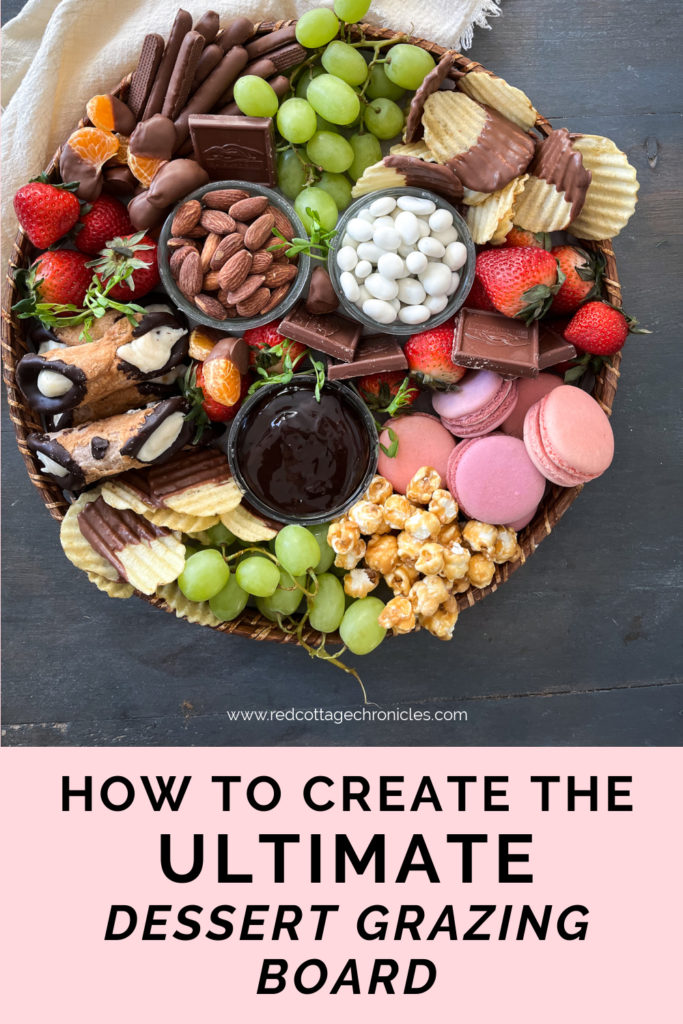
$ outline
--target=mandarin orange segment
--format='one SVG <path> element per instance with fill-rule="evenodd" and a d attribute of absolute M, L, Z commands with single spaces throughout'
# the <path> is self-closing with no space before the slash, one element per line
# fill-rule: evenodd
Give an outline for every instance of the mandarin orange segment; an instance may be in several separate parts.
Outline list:
<path fill-rule="evenodd" d="M 190 334 L 188 355 L 192 358 L 200 362 L 203 362 L 215 346 L 216 342 L 205 333 L 200 327 L 195 327 Z"/>
<path fill-rule="evenodd" d="M 128 147 L 129 141 L 128 137 L 123 136 L 119 134 L 115 134 L 118 141 L 118 149 L 112 160 L 119 165 L 127 165 L 129 149 Z"/>
<path fill-rule="evenodd" d="M 153 178 L 157 171 L 166 161 L 156 158 L 137 156 L 129 151 L 127 159 L 128 166 L 135 177 L 145 187 L 149 187 Z"/>
<path fill-rule="evenodd" d="M 99 169 L 111 158 L 117 153 L 119 146 L 119 141 L 113 134 L 98 128 L 83 127 L 77 130 L 70 135 L 67 142 L 71 149 L 78 154 L 81 158 Z"/>
<path fill-rule="evenodd" d="M 113 105 L 111 96 L 106 94 L 92 97 L 88 102 L 86 108 L 87 117 L 96 128 L 109 132 L 114 132 L 115 122 Z"/>
<path fill-rule="evenodd" d="M 203 389 L 217 402 L 226 406 L 232 406 L 239 400 L 241 389 L 241 377 L 237 367 L 231 360 L 216 358 L 203 363 Z"/>

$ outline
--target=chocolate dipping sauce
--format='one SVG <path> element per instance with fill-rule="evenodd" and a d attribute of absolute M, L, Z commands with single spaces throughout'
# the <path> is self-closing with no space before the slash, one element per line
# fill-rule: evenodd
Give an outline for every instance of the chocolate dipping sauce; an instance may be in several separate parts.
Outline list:
<path fill-rule="evenodd" d="M 357 396 L 345 387 L 328 383 L 323 389 L 320 402 L 315 399 L 315 382 L 311 379 L 303 379 L 275 389 L 266 388 L 257 392 L 235 421 L 230 445 L 233 468 L 240 483 L 248 488 L 248 498 L 271 512 L 276 518 L 300 522 L 326 519 L 338 514 L 362 493 L 375 469 L 377 445 L 371 418 Z"/>

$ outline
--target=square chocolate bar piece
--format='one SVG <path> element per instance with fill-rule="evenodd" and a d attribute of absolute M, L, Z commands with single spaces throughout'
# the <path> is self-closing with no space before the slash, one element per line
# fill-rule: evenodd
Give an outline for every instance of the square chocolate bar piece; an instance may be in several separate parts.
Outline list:
<path fill-rule="evenodd" d="M 303 302 L 292 309 L 278 327 L 279 333 L 292 340 L 297 341 L 313 349 L 345 362 L 352 362 L 361 332 L 361 324 L 337 313 L 332 313 L 317 315 L 308 313 Z"/>
<path fill-rule="evenodd" d="M 523 321 L 510 318 L 498 313 L 473 309 L 463 308 L 458 315 L 455 328 L 452 360 L 455 364 L 469 368 L 493 370 L 507 377 L 538 377 L 538 324 L 536 320 L 527 326 Z"/>
<path fill-rule="evenodd" d="M 271 186 L 277 184 L 274 132 L 272 118 L 223 115 L 190 115 L 189 126 L 196 160 L 208 172 L 211 181 L 238 179 Z"/>
<path fill-rule="evenodd" d="M 574 359 L 576 355 L 576 350 L 574 346 L 565 340 L 561 331 L 549 323 L 541 322 L 539 326 L 539 370 L 544 370 L 559 363 Z"/>
<path fill-rule="evenodd" d="M 408 364 L 404 353 L 399 343 L 390 336 L 382 334 L 360 338 L 352 362 L 330 363 L 327 370 L 327 377 L 330 381 L 359 377 L 371 374 L 407 370 Z"/>

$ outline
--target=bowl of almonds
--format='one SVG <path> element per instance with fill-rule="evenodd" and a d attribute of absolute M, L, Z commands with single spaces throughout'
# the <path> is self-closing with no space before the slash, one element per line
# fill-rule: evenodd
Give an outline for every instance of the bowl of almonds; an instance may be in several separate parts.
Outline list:
<path fill-rule="evenodd" d="M 306 238 L 306 231 L 294 209 L 280 194 L 264 186 L 242 181 L 214 182 L 190 194 L 170 213 L 161 230 L 158 249 L 159 267 L 163 284 L 176 305 L 191 319 L 206 326 L 225 329 L 228 320 L 236 330 L 243 331 L 284 316 L 302 294 L 309 277 L 310 257 L 304 252 L 288 258 L 289 241 L 294 237 Z"/>

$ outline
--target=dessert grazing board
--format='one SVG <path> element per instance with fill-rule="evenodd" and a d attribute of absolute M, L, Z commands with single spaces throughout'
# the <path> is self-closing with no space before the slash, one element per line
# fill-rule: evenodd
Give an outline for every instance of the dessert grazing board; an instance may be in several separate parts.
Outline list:
<path fill-rule="evenodd" d="M 138 64 L 116 90 L 89 99 L 83 121 L 67 138 L 44 176 L 20 188 L 14 203 L 20 226 L 3 304 L 3 346 L 11 415 L 29 475 L 57 520 L 65 555 L 110 597 L 140 596 L 180 617 L 227 632 L 302 644 L 310 653 L 339 662 L 324 644 L 340 639 L 352 653 L 367 654 L 387 637 L 424 629 L 443 640 L 452 638 L 459 612 L 492 591 L 537 548 L 586 483 L 608 470 L 615 448 L 609 420 L 623 343 L 634 325 L 623 312 L 611 241 L 633 214 L 638 187 L 635 172 L 614 142 L 551 128 L 525 94 L 478 64 L 429 42 L 364 23 L 368 0 L 335 0 L 334 9 L 312 9 L 295 22 L 255 24 L 208 10 L 197 22 L 181 8 L 172 24 L 141 40 Z"/>

